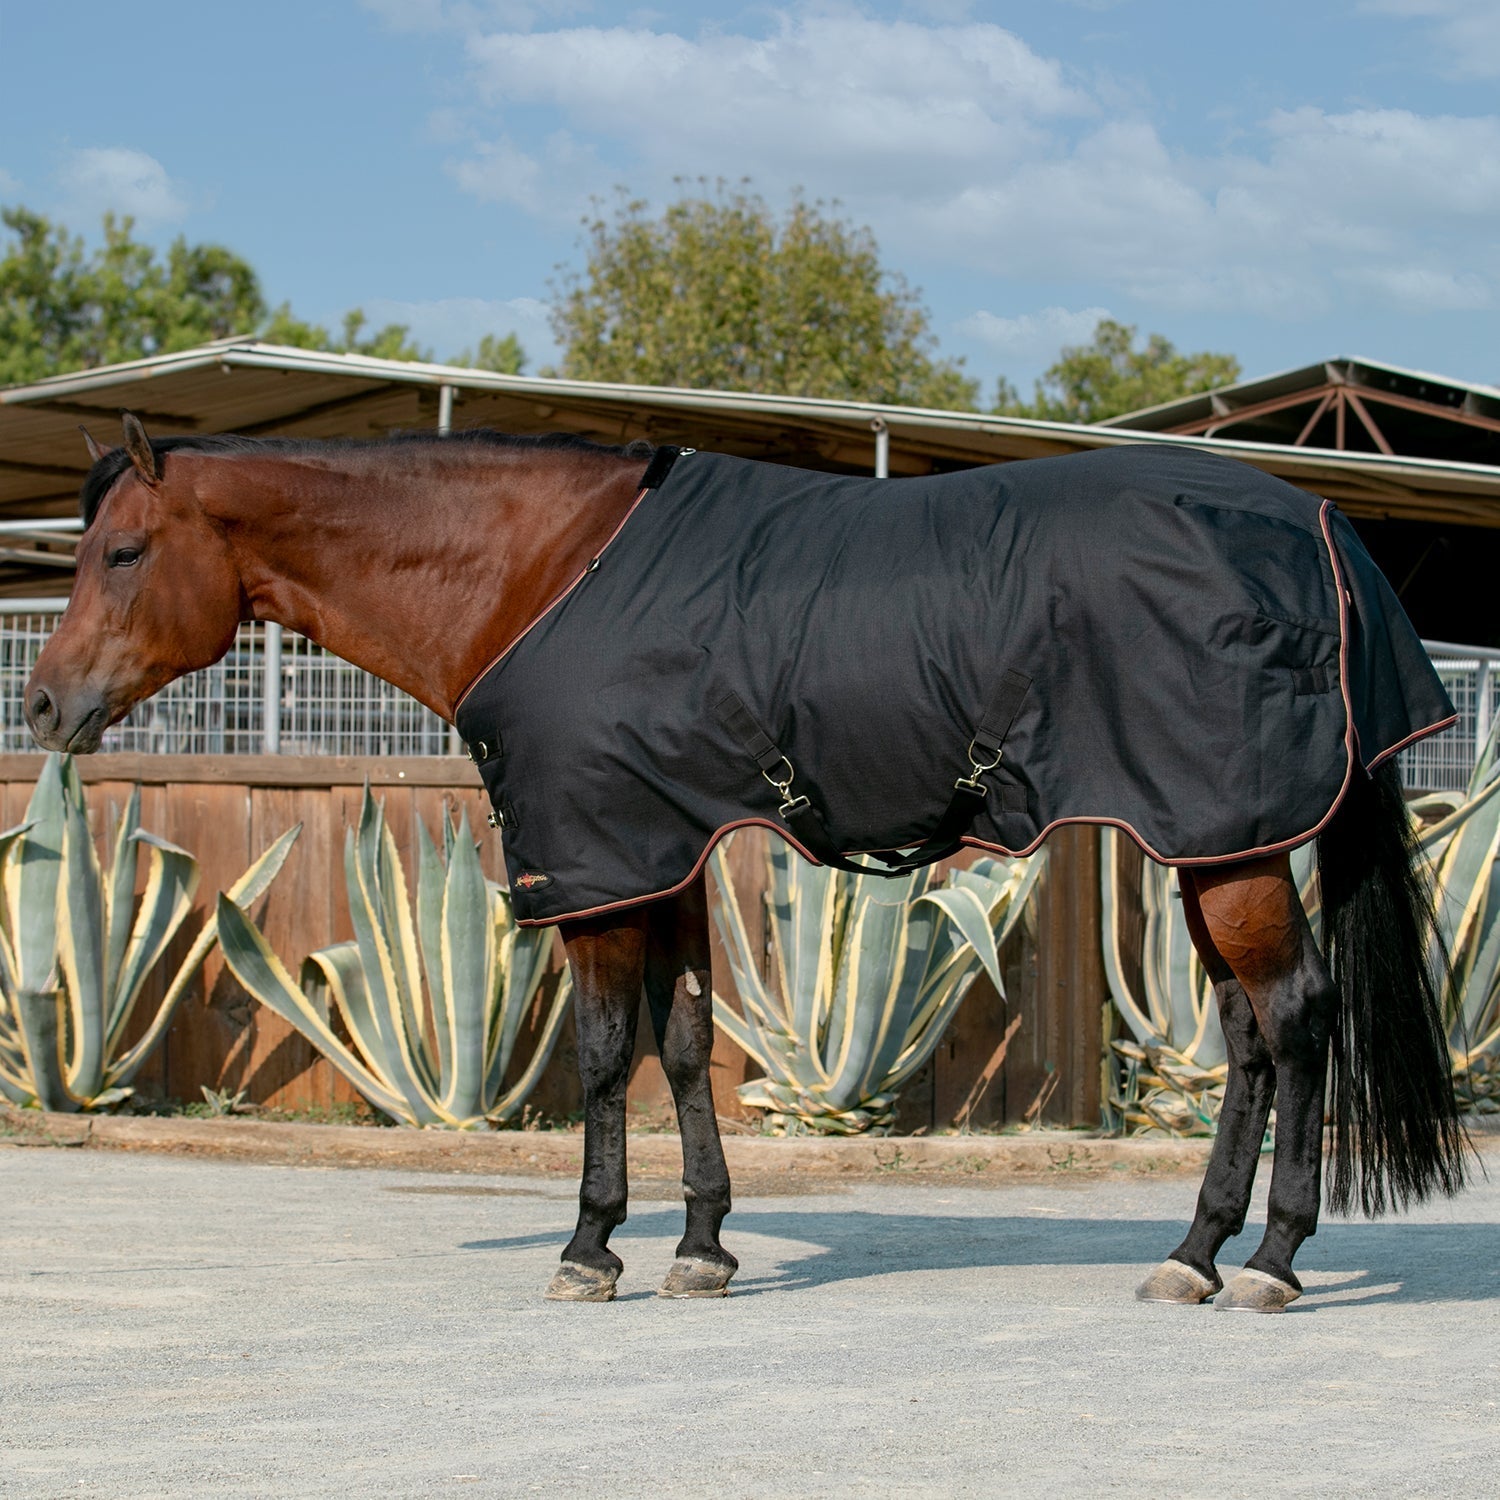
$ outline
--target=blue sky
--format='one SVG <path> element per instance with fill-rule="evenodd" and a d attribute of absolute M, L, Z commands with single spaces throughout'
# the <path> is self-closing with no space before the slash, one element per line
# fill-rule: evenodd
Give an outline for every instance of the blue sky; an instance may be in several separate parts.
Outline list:
<path fill-rule="evenodd" d="M 515 329 L 538 365 L 552 355 L 544 308 L 556 264 L 576 260 L 579 218 L 618 184 L 661 204 L 678 176 L 746 177 L 777 206 L 798 186 L 875 229 L 886 262 L 922 289 L 944 352 L 963 355 L 990 395 L 997 374 L 1023 386 L 1105 312 L 1191 347 L 1232 350 L 1252 375 L 1332 355 L 1365 356 L 1500 383 L 1500 2 L 1490 0 L 1258 0 L 1254 6 L 1126 0 L 648 7 L 584 0 L 290 0 L 43 4 L 0 1 L 0 202 L 23 202 L 89 231 L 105 207 L 135 214 L 148 237 L 223 241 L 258 267 L 270 298 L 322 322 L 360 304 L 378 321 L 403 320 L 443 358 L 488 333 Z"/>

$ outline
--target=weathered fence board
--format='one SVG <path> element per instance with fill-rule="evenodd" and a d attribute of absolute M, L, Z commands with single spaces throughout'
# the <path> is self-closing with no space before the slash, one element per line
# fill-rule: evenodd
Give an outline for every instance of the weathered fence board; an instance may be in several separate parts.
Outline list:
<path fill-rule="evenodd" d="M 201 863 L 199 909 L 173 951 L 180 959 L 210 904 L 276 836 L 299 821 L 303 832 L 257 915 L 274 948 L 294 972 L 307 952 L 352 937 L 343 872 L 344 834 L 356 823 L 367 776 L 384 803 L 411 880 L 417 819 L 439 840 L 442 818 L 465 810 L 480 842 L 486 874 L 503 876 L 499 841 L 484 827 L 487 803 L 469 763 L 445 758 L 353 760 L 330 757 L 120 755 L 79 760 L 97 836 L 102 836 L 138 781 L 142 787 L 142 825 L 191 851 Z M 1050 865 L 1033 912 L 1002 953 L 1008 1001 L 981 978 L 926 1069 L 907 1087 L 898 1118 L 902 1130 L 945 1128 L 959 1122 L 981 1129 L 1020 1120 L 1041 1096 L 1045 1121 L 1093 1125 L 1098 1122 L 1105 988 L 1099 949 L 1098 833 L 1090 828 L 1066 828 L 1050 840 Z M 197 1099 L 200 1086 L 246 1091 L 250 1100 L 292 1109 L 325 1108 L 358 1097 L 293 1029 L 246 998 L 214 952 L 187 995 L 159 1055 L 140 1077 L 139 1086 L 172 1098 Z M 632 1121 L 645 1124 L 671 1120 L 670 1097 L 643 1012 L 629 1096 Z M 532 1102 L 543 1113 L 562 1116 L 579 1109 L 575 1044 L 570 1020 Z M 728 849 L 752 932 L 765 932 L 761 872 L 765 833 L 744 829 Z M 0 759 L 0 794 L 8 827 L 21 821 L 42 757 L 4 754 Z M 735 1089 L 747 1076 L 746 1058 L 720 1036 L 711 1067 L 716 1104 L 725 1117 L 744 1117 Z M 1021 1023 L 1002 1065 L 980 1089 L 1007 1025 L 1018 1015 Z M 729 993 L 729 968 L 714 933 L 715 976 L 721 993 Z M 160 996 L 160 988 L 143 998 L 144 1011 Z"/>

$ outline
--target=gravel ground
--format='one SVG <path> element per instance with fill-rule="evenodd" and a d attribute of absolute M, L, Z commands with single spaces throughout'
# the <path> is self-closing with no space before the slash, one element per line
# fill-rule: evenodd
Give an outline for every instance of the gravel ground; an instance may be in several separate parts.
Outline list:
<path fill-rule="evenodd" d="M 1298 1260 L 1309 1295 L 1280 1318 L 1137 1305 L 1133 1285 L 1179 1239 L 1196 1187 L 1185 1179 L 967 1186 L 881 1182 L 788 1197 L 744 1195 L 725 1232 L 743 1267 L 728 1301 L 664 1302 L 652 1296 L 679 1234 L 681 1206 L 645 1199 L 614 1240 L 628 1264 L 618 1302 L 603 1306 L 545 1304 L 539 1297 L 573 1220 L 571 1189 L 529 1179 L 263 1166 L 69 1150 L 0 1148 L 0 1494 L 23 1496 L 717 1496 L 783 1500 L 840 1495 L 1479 1495 L 1500 1491 L 1500 1156 L 1488 1153 L 1493 1178 L 1458 1200 L 1389 1223 L 1329 1222 Z M 1227 1267 L 1255 1246 L 1254 1227 L 1222 1257 Z"/>

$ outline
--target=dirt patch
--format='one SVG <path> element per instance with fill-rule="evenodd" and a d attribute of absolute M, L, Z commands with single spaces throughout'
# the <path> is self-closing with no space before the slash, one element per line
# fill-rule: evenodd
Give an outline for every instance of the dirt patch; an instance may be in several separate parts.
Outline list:
<path fill-rule="evenodd" d="M 58 1115 L 0 1107 L 0 1145 L 64 1146 L 325 1167 L 378 1167 L 449 1174 L 537 1177 L 574 1183 L 582 1169 L 583 1135 L 574 1131 L 507 1131 L 476 1133 L 281 1123 L 231 1118 L 207 1119 Z M 1008 1136 L 839 1138 L 727 1136 L 724 1147 L 737 1190 L 741 1195 L 794 1196 L 827 1191 L 830 1185 L 888 1181 L 944 1183 L 1202 1173 L 1210 1142 L 1118 1140 L 1079 1132 L 1043 1131 Z M 631 1134 L 628 1147 L 633 1192 L 639 1197 L 680 1198 L 681 1143 L 675 1134 Z"/>

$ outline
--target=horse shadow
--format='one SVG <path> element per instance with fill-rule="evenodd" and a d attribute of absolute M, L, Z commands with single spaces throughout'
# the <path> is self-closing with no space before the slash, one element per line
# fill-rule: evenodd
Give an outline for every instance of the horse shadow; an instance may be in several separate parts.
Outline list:
<path fill-rule="evenodd" d="M 736 1297 L 815 1288 L 901 1273 L 1025 1267 L 1118 1266 L 1141 1272 L 1159 1262 L 1180 1240 L 1187 1226 L 1180 1220 L 1105 1220 L 1012 1214 L 967 1216 L 789 1208 L 737 1211 L 725 1226 L 726 1245 L 747 1260 L 734 1238 L 747 1233 L 793 1244 L 764 1274 L 741 1275 L 734 1283 Z M 1496 1225 L 1484 1223 L 1426 1223 L 1329 1220 L 1297 1258 L 1307 1289 L 1306 1312 L 1321 1306 L 1500 1300 L 1500 1269 L 1493 1254 Z M 682 1211 L 663 1208 L 634 1213 L 613 1239 L 629 1260 L 628 1241 L 679 1237 Z M 460 1249 L 487 1252 L 561 1245 L 556 1231 L 466 1242 Z M 1264 1226 L 1253 1222 L 1220 1253 L 1220 1270 L 1237 1268 L 1258 1244 Z"/>

